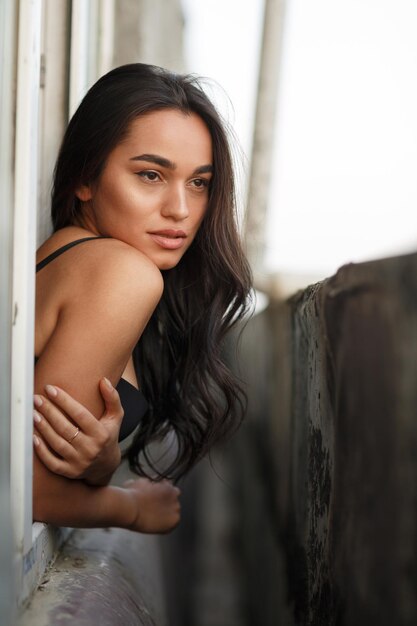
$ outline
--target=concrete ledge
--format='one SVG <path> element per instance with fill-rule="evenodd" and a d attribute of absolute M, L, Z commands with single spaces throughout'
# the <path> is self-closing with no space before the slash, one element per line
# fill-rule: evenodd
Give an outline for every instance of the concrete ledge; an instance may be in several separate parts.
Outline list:
<path fill-rule="evenodd" d="M 249 382 L 249 413 L 245 424 L 235 441 L 236 479 L 240 479 L 241 489 L 236 516 L 246 522 L 238 527 L 241 564 L 251 624 L 351 626 L 415 626 L 417 619 L 417 254 L 344 266 L 332 277 L 302 291 L 287 302 L 275 303 L 249 323 L 243 342 L 243 378 Z"/>
<path fill-rule="evenodd" d="M 167 625 L 157 537 L 142 535 L 120 529 L 92 529 L 88 530 L 75 530 L 53 565 L 46 573 L 40 586 L 18 622 L 19 626 L 90 626 L 96 623 L 102 626 L 163 626 Z"/>
<path fill-rule="evenodd" d="M 54 560 L 58 551 L 61 546 L 69 536 L 73 529 L 66 528 L 57 528 L 41 523 L 35 522 L 32 527 L 32 546 L 28 553 L 26 553 L 16 566 L 22 569 L 21 575 L 19 578 L 22 582 L 21 587 L 17 596 L 17 606 L 24 606 L 32 595 L 40 583 L 48 567 Z"/>

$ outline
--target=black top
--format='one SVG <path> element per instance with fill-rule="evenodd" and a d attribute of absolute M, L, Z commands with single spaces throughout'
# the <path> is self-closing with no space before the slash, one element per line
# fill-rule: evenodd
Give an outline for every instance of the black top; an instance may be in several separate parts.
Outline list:
<path fill-rule="evenodd" d="M 121 378 L 116 388 L 120 396 L 122 406 L 124 411 L 124 415 L 121 426 L 119 436 L 119 441 L 121 441 L 130 435 L 136 428 L 140 420 L 145 414 L 148 409 L 148 404 L 142 392 L 126 380 Z M 44 267 L 67 250 L 80 243 L 91 240 L 106 237 L 85 237 L 71 242 L 59 248 L 36 265 L 36 273 Z M 37 357 L 34 358 L 36 363 Z"/>

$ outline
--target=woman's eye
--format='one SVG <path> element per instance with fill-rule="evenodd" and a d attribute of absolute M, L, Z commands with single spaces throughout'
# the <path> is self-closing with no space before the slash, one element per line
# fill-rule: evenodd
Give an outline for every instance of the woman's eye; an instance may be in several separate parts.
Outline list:
<path fill-rule="evenodd" d="M 199 179 L 195 179 L 190 182 L 193 184 L 194 188 L 195 187 L 198 189 L 204 189 L 208 187 L 209 185 L 209 180 L 201 178 Z"/>
<path fill-rule="evenodd" d="M 159 180 L 160 178 L 158 173 L 154 171 L 143 171 L 138 173 L 138 176 L 144 179 L 145 181 L 152 182 Z"/>

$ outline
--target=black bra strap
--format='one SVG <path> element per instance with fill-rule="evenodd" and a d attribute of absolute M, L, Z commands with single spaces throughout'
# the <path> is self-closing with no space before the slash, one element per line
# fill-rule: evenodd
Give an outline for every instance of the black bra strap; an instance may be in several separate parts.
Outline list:
<path fill-rule="evenodd" d="M 79 239 L 71 242 L 59 248 L 45 258 L 36 265 L 36 272 L 40 271 L 44 267 L 56 258 L 69 249 L 79 244 L 80 243 L 94 239 L 108 238 L 104 236 L 96 236 L 94 237 L 88 237 Z"/>

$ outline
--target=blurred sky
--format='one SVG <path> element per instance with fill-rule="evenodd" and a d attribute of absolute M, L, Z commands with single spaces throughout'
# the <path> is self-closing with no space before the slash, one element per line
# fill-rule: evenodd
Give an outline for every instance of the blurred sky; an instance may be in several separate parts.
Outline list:
<path fill-rule="evenodd" d="M 417 20 L 417 1 L 411 0 L 288 0 L 286 14 L 273 169 L 267 225 L 266 265 L 271 270 L 327 276 L 343 263 L 393 255 L 417 250 L 417 38 L 414 30 Z M 214 78 L 224 88 L 233 103 L 235 116 L 229 114 L 248 156 L 251 142 L 263 0 L 244 3 L 240 0 L 183 0 L 187 20 L 186 47 L 189 70 Z"/>

